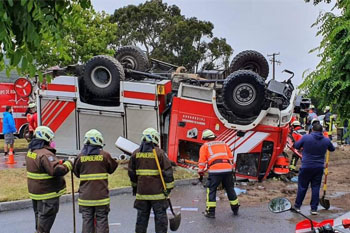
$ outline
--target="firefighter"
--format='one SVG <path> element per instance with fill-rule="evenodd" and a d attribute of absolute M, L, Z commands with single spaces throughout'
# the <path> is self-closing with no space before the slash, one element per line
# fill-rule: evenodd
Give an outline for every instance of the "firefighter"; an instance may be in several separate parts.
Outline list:
<path fill-rule="evenodd" d="M 110 209 L 110 202 L 108 186 L 108 174 L 112 174 L 117 168 L 118 164 L 111 156 L 108 152 L 103 150 L 104 142 L 102 134 L 97 129 L 92 129 L 85 133 L 84 142 L 84 146 L 74 163 L 74 174 L 80 179 L 79 196 L 78 202 L 79 206 L 79 211 L 82 215 L 83 220 L 82 227 L 82 232 L 87 233 L 109 233 L 108 216 Z M 96 230 L 94 223 L 96 217 Z"/>
<path fill-rule="evenodd" d="M 132 185 L 133 191 L 133 195 L 136 195 L 136 199 L 134 204 L 134 208 L 137 209 L 137 218 L 135 230 L 136 233 L 146 233 L 151 209 L 153 209 L 155 217 L 155 233 L 167 233 L 168 223 L 166 210 L 168 207 L 167 197 L 174 186 L 173 170 L 172 169 L 171 164 L 164 151 L 159 148 L 160 136 L 156 130 L 152 128 L 146 128 L 143 132 L 142 140 L 140 148 L 135 151 L 132 155 L 129 162 L 128 172 Z M 165 191 L 162 184 L 156 162 L 155 157 L 157 155 L 166 185 L 167 190 Z M 156 155 L 152 152 L 155 147 Z"/>
<path fill-rule="evenodd" d="M 33 138 L 35 128 L 36 130 L 37 125 L 37 121 L 36 104 L 34 103 L 30 103 L 28 106 L 28 108 L 25 114 L 28 123 L 29 135 L 29 139 L 32 140 Z"/>
<path fill-rule="evenodd" d="M 64 162 L 56 157 L 56 150 L 49 145 L 55 135 L 52 130 L 45 126 L 38 126 L 34 132 L 34 137 L 28 146 L 29 150 L 25 159 L 26 159 L 27 175 L 29 196 L 32 200 L 36 223 L 36 232 L 41 233 L 49 233 L 54 222 L 59 208 L 59 198 L 66 190 L 65 180 L 63 176 L 69 172 L 72 168 L 72 163 L 68 160 Z"/>
<path fill-rule="evenodd" d="M 233 171 L 233 156 L 231 151 L 227 144 L 221 141 L 215 141 L 216 136 L 212 131 L 207 129 L 203 131 L 202 136 L 202 140 L 208 141 L 201 146 L 200 150 L 199 161 L 198 165 L 199 169 L 198 172 L 200 176 L 203 176 L 205 171 L 208 170 L 209 174 L 207 188 L 207 195 L 206 210 L 204 215 L 209 218 L 215 218 L 216 199 L 216 195 L 217 187 L 222 183 L 227 193 L 228 198 L 230 202 L 230 205 L 234 215 L 238 215 L 239 206 L 239 202 L 236 194 L 234 190 Z"/>
<path fill-rule="evenodd" d="M 307 132 L 301 127 L 301 123 L 298 121 L 293 121 L 292 124 L 292 132 L 291 136 L 293 143 L 293 144 L 297 141 L 301 139 L 303 135 L 305 135 Z M 291 171 L 296 171 L 296 166 L 299 159 L 299 157 L 297 154 L 293 153 L 291 162 L 289 167 Z"/>
<path fill-rule="evenodd" d="M 325 124 L 323 126 L 327 132 L 331 130 L 331 119 L 332 113 L 330 111 L 330 106 L 326 106 L 325 109 L 325 115 L 323 123 Z"/>

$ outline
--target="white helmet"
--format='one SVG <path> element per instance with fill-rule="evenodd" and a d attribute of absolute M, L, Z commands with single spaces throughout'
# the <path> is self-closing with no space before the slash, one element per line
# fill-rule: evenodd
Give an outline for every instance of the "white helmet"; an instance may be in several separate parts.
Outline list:
<path fill-rule="evenodd" d="M 319 124 L 320 122 L 321 121 L 317 118 L 313 118 L 315 119 L 312 119 L 311 124 L 312 125 L 318 122 Z"/>
<path fill-rule="evenodd" d="M 83 143 L 92 145 L 99 146 L 103 147 L 104 145 L 104 140 L 102 135 L 99 131 L 95 129 L 91 129 L 85 134 Z"/>
<path fill-rule="evenodd" d="M 29 103 L 28 108 L 35 108 L 36 106 L 36 104 L 34 103 Z"/>
<path fill-rule="evenodd" d="M 296 120 L 292 122 L 292 126 L 301 126 L 301 123 L 298 121 Z"/>
<path fill-rule="evenodd" d="M 148 142 L 152 142 L 157 145 L 159 145 L 160 141 L 160 136 L 158 132 L 159 131 L 157 131 L 153 128 L 148 128 L 144 130 L 142 134 L 143 134 L 142 136 L 142 140 L 144 140 Z"/>
<path fill-rule="evenodd" d="M 325 111 L 329 111 L 330 110 L 330 106 L 326 106 L 325 109 Z"/>
<path fill-rule="evenodd" d="M 45 126 L 39 126 L 35 129 L 34 133 L 34 137 L 37 139 L 41 139 L 46 141 L 49 142 L 54 138 L 54 134 L 52 130 L 49 127 Z"/>
<path fill-rule="evenodd" d="M 202 136 L 202 140 L 215 139 L 216 137 L 213 131 L 212 131 L 208 129 L 207 129 L 203 131 Z"/>

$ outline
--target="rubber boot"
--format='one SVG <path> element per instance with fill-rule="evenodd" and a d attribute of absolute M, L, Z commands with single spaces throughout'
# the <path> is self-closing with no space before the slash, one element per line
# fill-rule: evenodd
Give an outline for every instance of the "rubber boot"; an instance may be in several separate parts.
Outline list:
<path fill-rule="evenodd" d="M 206 210 L 204 214 L 205 217 L 210 218 L 215 218 L 215 208 L 211 207 L 207 209 Z"/>
<path fill-rule="evenodd" d="M 240 205 L 239 204 L 237 205 L 231 205 L 231 210 L 232 210 L 234 215 L 237 216 L 238 214 Z"/>

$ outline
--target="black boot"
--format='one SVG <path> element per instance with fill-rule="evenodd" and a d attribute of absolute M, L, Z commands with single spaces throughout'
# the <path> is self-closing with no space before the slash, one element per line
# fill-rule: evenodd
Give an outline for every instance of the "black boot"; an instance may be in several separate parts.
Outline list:
<path fill-rule="evenodd" d="M 215 218 L 215 208 L 211 207 L 209 208 L 207 208 L 204 214 L 205 217 L 210 218 Z"/>
<path fill-rule="evenodd" d="M 234 215 L 237 216 L 238 214 L 240 205 L 238 204 L 236 205 L 231 205 L 231 210 L 232 210 Z"/>

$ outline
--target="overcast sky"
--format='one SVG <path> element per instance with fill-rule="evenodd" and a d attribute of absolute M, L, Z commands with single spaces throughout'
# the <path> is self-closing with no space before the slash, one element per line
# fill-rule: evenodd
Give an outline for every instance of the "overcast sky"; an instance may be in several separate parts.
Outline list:
<path fill-rule="evenodd" d="M 310 3 L 306 4 L 303 0 L 163 0 L 163 2 L 179 6 L 183 14 L 187 17 L 196 17 L 201 20 L 211 21 L 214 25 L 214 36 L 226 38 L 228 44 L 230 44 L 234 50 L 234 55 L 244 50 L 250 49 L 259 51 L 265 56 L 274 52 L 281 52 L 277 58 L 283 63 L 276 67 L 276 76 L 278 81 L 287 78 L 287 74 L 282 74 L 281 70 L 288 69 L 295 72 L 295 77 L 294 82 L 299 85 L 302 81 L 302 74 L 305 70 L 309 69 L 313 70 L 318 63 L 319 59 L 315 53 L 309 54 L 309 50 L 318 46 L 321 38 L 316 36 L 316 28 L 310 28 L 315 21 L 320 11 L 329 11 L 333 5 L 321 4 L 314 6 Z M 105 11 L 112 14 L 115 9 L 132 4 L 137 5 L 145 1 L 137 0 L 92 0 L 94 8 L 98 11 Z M 269 77 L 272 77 L 272 66 L 270 62 L 270 72 Z"/>

